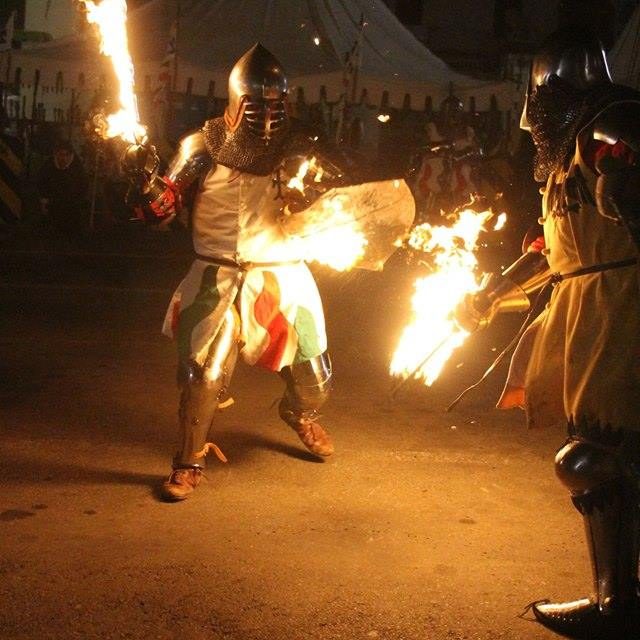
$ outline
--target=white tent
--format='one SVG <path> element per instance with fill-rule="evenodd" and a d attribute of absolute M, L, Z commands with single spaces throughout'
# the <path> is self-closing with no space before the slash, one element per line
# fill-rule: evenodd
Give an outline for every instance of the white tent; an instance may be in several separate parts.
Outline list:
<path fill-rule="evenodd" d="M 609 56 L 610 67 L 613 78 L 615 82 L 633 87 L 640 90 L 640 5 L 635 10 L 622 33 L 619 37 Z"/>
<path fill-rule="evenodd" d="M 258 40 L 280 59 L 289 76 L 292 89 L 304 88 L 307 101 L 316 103 L 320 87 L 324 85 L 329 101 L 336 101 L 344 90 L 343 71 L 345 57 L 361 36 L 360 63 L 357 94 L 366 88 L 368 104 L 379 104 L 386 90 L 391 106 L 400 107 L 409 93 L 413 109 L 421 109 L 428 95 L 436 106 L 451 90 L 464 100 L 474 97 L 478 108 L 486 108 L 493 94 L 502 109 L 510 108 L 518 97 L 517 90 L 512 83 L 479 81 L 455 72 L 417 40 L 397 19 L 381 0 L 180 0 L 180 15 L 176 40 L 177 60 L 177 91 L 184 91 L 189 81 L 194 94 L 226 97 L 228 72 L 237 58 Z M 95 39 L 88 34 L 60 39 L 28 49 L 12 52 L 12 60 L 0 56 L 0 78 L 9 80 L 16 67 L 20 67 L 24 94 L 29 102 L 36 68 L 40 72 L 38 101 L 58 101 L 63 109 L 69 102 L 69 91 L 74 87 L 77 100 L 81 75 L 87 92 L 98 84 L 104 72 L 104 61 L 99 61 Z M 130 44 L 140 88 L 155 81 L 176 15 L 177 0 L 152 0 L 130 14 L 128 27 Z"/>

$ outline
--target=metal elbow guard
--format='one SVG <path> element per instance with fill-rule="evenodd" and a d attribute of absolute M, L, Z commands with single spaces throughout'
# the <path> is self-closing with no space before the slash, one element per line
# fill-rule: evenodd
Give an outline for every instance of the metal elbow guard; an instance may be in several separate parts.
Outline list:
<path fill-rule="evenodd" d="M 166 175 L 167 179 L 175 186 L 178 191 L 182 192 L 210 168 L 212 161 L 211 156 L 207 150 L 204 136 L 202 131 L 197 131 L 186 136 L 181 140 L 178 151 L 170 163 Z"/>

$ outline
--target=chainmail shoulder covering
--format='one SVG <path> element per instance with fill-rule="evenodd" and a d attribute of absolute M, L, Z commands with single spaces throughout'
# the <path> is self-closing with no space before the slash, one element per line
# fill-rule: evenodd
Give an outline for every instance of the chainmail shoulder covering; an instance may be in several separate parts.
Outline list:
<path fill-rule="evenodd" d="M 234 132 L 229 132 L 221 116 L 204 122 L 203 131 L 206 147 L 214 162 L 255 175 L 268 175 L 276 170 L 285 158 L 299 155 L 316 156 L 330 173 L 342 176 L 343 180 L 349 183 L 364 181 L 359 170 L 359 163 L 327 138 L 323 133 L 294 118 L 290 118 L 284 130 L 271 140 L 268 145 L 241 126 Z"/>
<path fill-rule="evenodd" d="M 575 151 L 576 139 L 579 132 L 590 123 L 602 111 L 615 102 L 626 100 L 636 100 L 640 98 L 640 94 L 631 88 L 614 84 L 598 85 L 585 92 L 580 92 L 566 83 L 556 83 L 554 92 L 544 87 L 539 88 L 539 95 L 534 95 L 530 101 L 531 119 L 531 131 L 536 147 L 536 156 L 534 162 L 534 178 L 540 182 L 545 182 L 550 173 L 561 169 Z"/>
<path fill-rule="evenodd" d="M 267 144 L 241 125 L 236 131 L 232 132 L 227 129 L 222 116 L 205 122 L 203 129 L 206 146 L 214 162 L 237 170 L 255 175 L 263 176 L 271 174 L 282 161 L 284 148 L 290 131 L 290 126 L 286 126 Z"/>

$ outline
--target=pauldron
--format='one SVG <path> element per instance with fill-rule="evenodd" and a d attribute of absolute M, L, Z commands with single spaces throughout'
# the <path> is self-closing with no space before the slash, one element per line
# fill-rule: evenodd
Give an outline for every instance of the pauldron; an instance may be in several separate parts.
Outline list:
<path fill-rule="evenodd" d="M 597 163 L 596 169 L 599 174 L 596 185 L 596 202 L 599 213 L 617 223 L 625 225 L 636 246 L 640 248 L 640 163 L 638 157 L 640 150 L 640 101 L 629 101 L 613 105 L 598 116 L 593 125 L 593 138 L 613 147 L 621 143 L 626 153 L 624 157 L 612 153 L 604 155 Z"/>

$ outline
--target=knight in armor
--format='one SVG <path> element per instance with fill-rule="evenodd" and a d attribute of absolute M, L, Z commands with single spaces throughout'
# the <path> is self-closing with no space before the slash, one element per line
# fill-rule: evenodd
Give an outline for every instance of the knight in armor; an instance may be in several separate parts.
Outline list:
<path fill-rule="evenodd" d="M 192 183 L 200 181 L 192 212 L 191 224 L 195 258 L 190 270 L 175 292 L 167 310 L 163 331 L 178 342 L 178 381 L 181 391 L 179 410 L 179 443 L 170 475 L 161 490 L 165 500 L 184 500 L 200 482 L 207 453 L 212 451 L 224 461 L 223 453 L 207 437 L 216 411 L 230 401 L 228 388 L 239 351 L 247 363 L 260 365 L 279 374 L 285 386 L 278 413 L 311 453 L 324 459 L 335 451 L 330 436 L 318 421 L 319 412 L 331 389 L 332 369 L 327 347 L 322 305 L 314 279 L 304 262 L 285 262 L 273 248 L 282 233 L 277 222 L 283 207 L 279 170 L 285 158 L 306 152 L 326 161 L 337 181 L 341 175 L 330 157 L 333 149 L 308 133 L 286 113 L 287 80 L 279 61 L 258 43 L 239 59 L 229 76 L 229 102 L 223 117 L 207 120 L 201 130 L 184 138 L 164 177 L 157 175 L 158 158 L 144 147 L 130 146 L 125 153 L 124 166 L 137 167 L 142 180 L 140 213 L 148 220 L 166 225 L 179 211 L 183 194 Z"/>
<path fill-rule="evenodd" d="M 567 425 L 567 439 L 555 458 L 556 471 L 583 520 L 593 571 L 592 594 L 572 602 L 537 601 L 531 605 L 538 622 L 565 637 L 623 639 L 640 637 L 640 603 L 638 597 L 638 564 L 640 441 L 640 302 L 638 258 L 640 243 L 640 93 L 611 82 L 604 52 L 597 39 L 585 31 L 558 31 L 534 58 L 521 126 L 532 134 L 536 148 L 535 179 L 543 184 L 543 237 L 527 245 L 526 255 L 472 299 L 472 307 L 485 322 L 545 282 L 554 284 L 549 305 L 529 327 L 513 355 L 508 382 L 498 407 L 525 407 L 530 427 L 547 426 L 561 422 Z"/>

